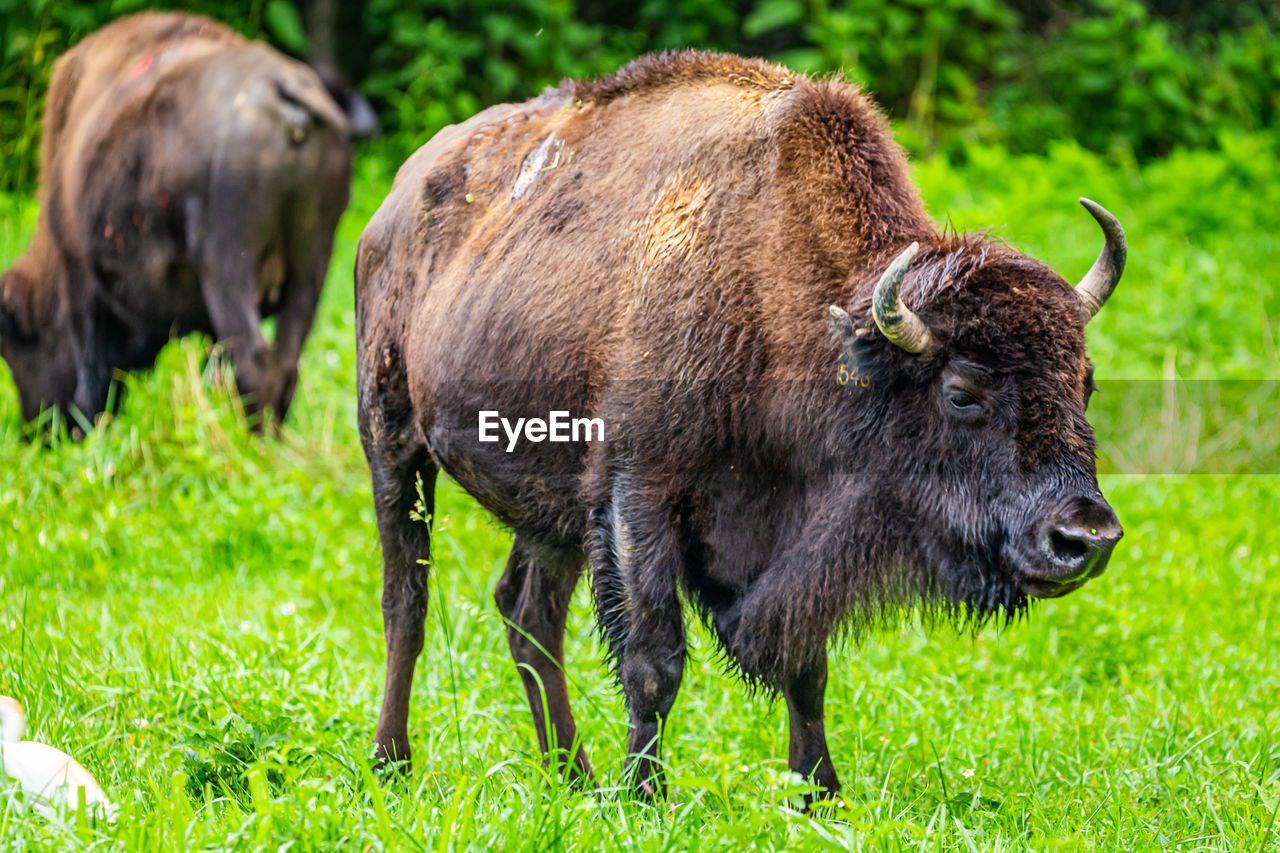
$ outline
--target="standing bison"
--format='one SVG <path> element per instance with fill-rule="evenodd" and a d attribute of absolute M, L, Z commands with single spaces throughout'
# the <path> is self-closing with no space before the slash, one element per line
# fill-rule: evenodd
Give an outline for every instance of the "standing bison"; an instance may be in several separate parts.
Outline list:
<path fill-rule="evenodd" d="M 571 749 L 571 773 L 592 774 L 570 711 L 562 667 L 565 614 L 584 563 L 590 560 L 598 618 L 630 710 L 628 782 L 643 794 L 659 794 L 658 741 L 679 686 L 686 653 L 683 599 L 692 604 L 745 680 L 783 694 L 790 717 L 790 768 L 831 792 L 839 787 L 823 730 L 828 640 L 915 607 L 968 623 L 1022 611 L 1030 599 L 1063 595 L 1101 572 L 1122 530 L 1096 483 L 1094 439 L 1084 411 L 1093 385 L 1083 329 L 1117 284 L 1125 259 L 1123 231 L 1102 207 L 1084 202 L 1105 233 L 1106 250 L 1075 289 L 1043 264 L 986 237 L 942 235 L 932 225 L 884 121 L 866 96 L 841 82 L 813 80 L 774 65 L 728 56 L 684 53 L 643 58 L 601 81 L 569 83 L 525 104 L 496 106 L 436 136 L 409 160 L 362 237 L 357 265 L 359 424 L 372 478 L 385 567 L 383 599 L 389 673 L 375 742 L 385 759 L 408 759 L 407 715 L 413 669 L 423 641 L 430 529 L 410 518 L 420 476 L 429 507 L 436 471 L 444 470 L 515 532 L 514 545 L 496 594 L 544 750 Z M 523 443 L 480 439 L 494 412 L 510 423 L 559 411 L 604 422 L 604 441 L 554 442 L 543 427 L 524 427 Z"/>
<path fill-rule="evenodd" d="M 283 419 L 294 393 L 299 353 L 312 321 L 330 256 L 334 229 L 347 202 L 350 162 L 347 121 L 312 70 L 207 18 L 179 14 L 143 13 L 118 20 L 82 41 L 55 64 L 44 120 L 41 211 L 31 247 L 0 279 L 0 349 L 18 387 L 23 416 L 31 420 L 45 407 L 92 417 L 105 409 L 113 372 L 148 367 L 172 335 L 202 330 L 226 342 L 250 410 L 269 409 Z M 260 321 L 269 314 L 278 317 L 274 344 L 264 337 Z"/>

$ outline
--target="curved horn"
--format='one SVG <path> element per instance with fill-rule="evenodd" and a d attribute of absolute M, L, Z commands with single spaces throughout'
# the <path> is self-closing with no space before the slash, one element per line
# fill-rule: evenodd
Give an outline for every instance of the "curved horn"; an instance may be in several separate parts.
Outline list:
<path fill-rule="evenodd" d="M 876 286 L 873 296 L 873 315 L 876 325 L 889 341 L 911 353 L 920 353 L 930 346 L 933 339 L 930 330 L 920 318 L 903 304 L 900 295 L 900 288 L 908 267 L 919 250 L 919 244 L 914 242 L 896 257 L 883 274 Z"/>
<path fill-rule="evenodd" d="M 1096 315 L 1113 292 L 1123 273 L 1127 255 L 1127 247 L 1123 228 L 1117 219 L 1103 207 L 1087 198 L 1079 198 L 1080 202 L 1099 224 L 1104 234 L 1105 240 L 1104 248 L 1085 277 L 1077 284 L 1075 289 L 1081 300 L 1081 311 L 1086 322 Z"/>

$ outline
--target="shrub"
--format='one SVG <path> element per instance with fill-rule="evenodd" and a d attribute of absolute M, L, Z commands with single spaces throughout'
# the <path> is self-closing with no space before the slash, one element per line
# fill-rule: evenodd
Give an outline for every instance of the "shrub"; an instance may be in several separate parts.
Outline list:
<path fill-rule="evenodd" d="M 1217 147 L 1226 136 L 1275 131 L 1280 113 L 1280 7 L 1266 0 L 1196 5 L 1180 0 L 1087 0 L 1046 4 L 1020 0 L 746 0 L 729 4 L 702 0 L 516 0 L 501 4 L 476 4 L 458 0 L 364 0 L 340 4 L 336 52 L 381 113 L 386 136 L 379 144 L 393 158 L 403 158 L 443 125 L 459 121 L 491 103 L 528 97 L 563 78 L 608 72 L 640 52 L 691 46 L 767 56 L 803 71 L 842 73 L 866 86 L 900 124 L 900 138 L 916 153 L 942 152 L 959 159 L 972 143 L 1003 145 L 1016 153 L 1042 153 L 1057 141 L 1069 139 L 1119 160 L 1161 157 L 1177 147 Z M 37 0 L 0 0 L 0 189 L 29 191 L 35 184 L 40 109 L 53 59 L 79 38 L 120 14 L 148 5 L 142 0 L 94 0 L 75 4 Z M 181 5 L 223 20 L 251 36 L 264 37 L 296 55 L 307 47 L 298 7 L 290 0 L 199 0 Z"/>

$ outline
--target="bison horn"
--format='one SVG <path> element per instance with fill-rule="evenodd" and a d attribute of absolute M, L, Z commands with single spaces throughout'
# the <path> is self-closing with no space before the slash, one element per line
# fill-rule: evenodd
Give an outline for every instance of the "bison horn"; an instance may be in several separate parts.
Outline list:
<path fill-rule="evenodd" d="M 1096 315 L 1113 292 L 1123 272 L 1127 255 L 1127 247 L 1123 228 L 1117 219 L 1103 207 L 1087 198 L 1079 198 L 1080 202 L 1101 226 L 1105 239 L 1104 247 L 1086 276 L 1078 283 L 1075 289 L 1080 298 L 1082 315 L 1086 322 Z"/>
<path fill-rule="evenodd" d="M 873 296 L 873 315 L 876 325 L 889 341 L 911 353 L 921 353 L 932 344 L 932 335 L 928 327 L 918 316 L 905 306 L 900 297 L 900 288 L 908 267 L 919 250 L 919 244 L 914 242 L 893 260 L 876 285 Z"/>

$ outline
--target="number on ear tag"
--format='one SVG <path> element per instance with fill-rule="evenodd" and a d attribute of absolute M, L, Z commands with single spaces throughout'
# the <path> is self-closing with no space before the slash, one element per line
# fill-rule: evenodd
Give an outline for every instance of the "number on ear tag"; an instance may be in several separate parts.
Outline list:
<path fill-rule="evenodd" d="M 837 373 L 837 382 L 842 386 L 853 386 L 863 388 L 868 388 L 872 385 L 870 375 L 860 372 L 856 356 L 852 350 L 848 348 L 843 351 L 838 362 Z"/>

